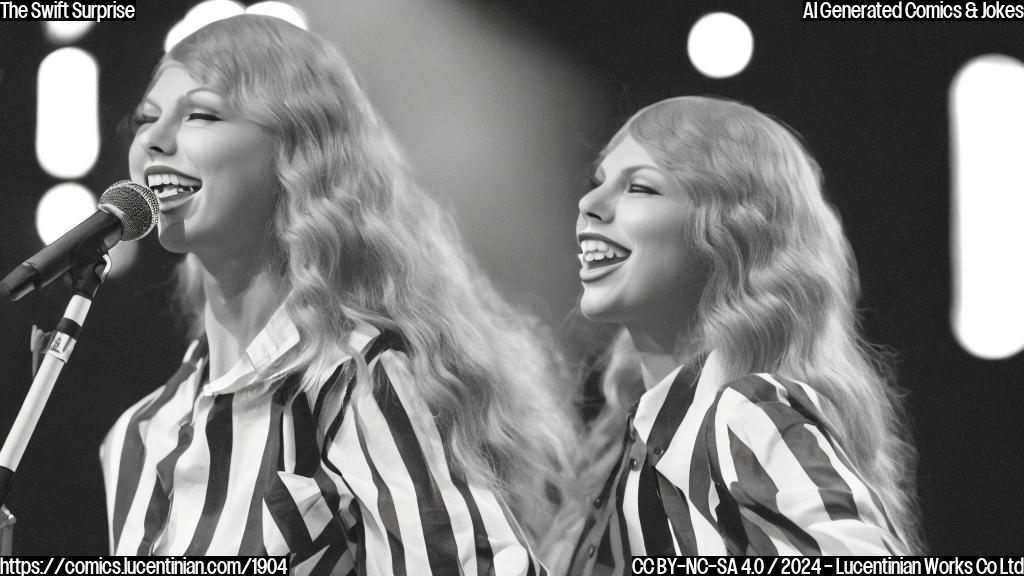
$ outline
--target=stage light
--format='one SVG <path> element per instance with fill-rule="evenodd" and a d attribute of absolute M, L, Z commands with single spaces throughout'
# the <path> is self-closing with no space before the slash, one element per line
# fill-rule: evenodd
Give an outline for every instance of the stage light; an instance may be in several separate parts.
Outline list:
<path fill-rule="evenodd" d="M 54 186 L 44 194 L 37 205 L 36 216 L 36 227 L 38 235 L 45 245 L 51 243 L 96 211 L 97 205 L 96 196 L 81 184 L 70 182 L 66 182 Z"/>
<path fill-rule="evenodd" d="M 165 51 L 169 51 L 175 44 L 196 30 L 212 22 L 244 13 L 245 9 L 242 4 L 229 0 L 207 0 L 196 5 L 188 11 L 183 19 L 173 26 L 166 36 L 164 46 Z"/>
<path fill-rule="evenodd" d="M 753 37 L 750 29 L 744 21 L 732 14 L 724 12 L 709 13 L 699 19 L 690 30 L 687 46 L 691 62 L 704 75 L 713 78 L 726 78 L 740 73 L 747 65 L 752 57 L 753 47 Z"/>
<path fill-rule="evenodd" d="M 38 74 L 36 152 L 39 163 L 48 173 L 59 178 L 77 178 L 87 173 L 95 163 L 99 151 L 98 94 L 98 68 L 95 60 L 89 53 L 77 48 L 68 47 L 55 50 L 41 62 Z"/>
<path fill-rule="evenodd" d="M 951 87 L 951 117 L 953 189 L 952 210 L 953 303 L 952 322 L 955 335 L 963 348 L 977 357 L 988 359 L 1006 358 L 1024 349 L 1024 223 L 1024 139 L 1024 63 L 1006 56 L 990 55 L 974 59 L 961 68 Z"/>
<path fill-rule="evenodd" d="M 252 5 L 245 9 L 245 13 L 250 14 L 256 14 L 277 17 L 303 29 L 308 29 L 307 23 L 304 14 L 296 8 L 284 2 L 274 1 L 265 1 Z"/>
<path fill-rule="evenodd" d="M 81 39 L 94 26 L 95 22 L 91 21 L 49 21 L 45 23 L 45 33 L 48 40 L 56 44 L 67 44 Z"/>

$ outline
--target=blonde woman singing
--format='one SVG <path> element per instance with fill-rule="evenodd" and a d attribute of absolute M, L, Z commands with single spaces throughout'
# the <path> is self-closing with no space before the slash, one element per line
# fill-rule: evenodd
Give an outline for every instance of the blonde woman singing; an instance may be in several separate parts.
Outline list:
<path fill-rule="evenodd" d="M 552 510 L 545 497 L 557 483 L 557 467 L 570 436 L 560 369 L 544 331 L 529 317 L 505 303 L 473 264 L 448 215 L 415 185 L 397 149 L 339 53 L 323 39 L 275 18 L 242 15 L 208 25 L 177 44 L 160 62 L 135 116 L 136 128 L 129 156 L 131 179 L 152 187 L 160 200 L 159 241 L 168 250 L 186 255 L 181 270 L 182 298 L 194 320 L 195 338 L 178 373 L 120 417 L 102 447 L 112 551 L 118 554 L 287 554 L 297 574 L 538 574 L 544 571 L 532 550 Z"/>
<path fill-rule="evenodd" d="M 600 155 L 592 188 L 580 201 L 576 231 L 581 251 L 582 313 L 590 320 L 620 324 L 623 330 L 604 376 L 606 406 L 591 430 L 586 468 L 593 480 L 590 509 L 573 555 L 572 574 L 627 574 L 631 555 L 901 554 L 918 550 L 912 473 L 915 453 L 904 432 L 900 401 L 877 355 L 858 333 L 855 308 L 859 287 L 854 257 L 834 209 L 824 200 L 818 168 L 791 131 L 747 105 L 718 99 L 684 96 L 656 103 L 633 116 Z"/>

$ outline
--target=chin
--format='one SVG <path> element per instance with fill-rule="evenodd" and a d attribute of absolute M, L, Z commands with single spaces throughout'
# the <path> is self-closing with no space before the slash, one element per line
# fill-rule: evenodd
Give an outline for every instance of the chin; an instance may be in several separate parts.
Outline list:
<path fill-rule="evenodd" d="M 580 300 L 580 310 L 584 317 L 593 322 L 606 323 L 611 323 L 618 322 L 621 315 L 621 311 L 618 307 L 611 303 L 592 296 L 588 298 L 585 290 Z"/>
<path fill-rule="evenodd" d="M 161 222 L 157 233 L 159 242 L 164 249 L 174 253 L 185 253 L 189 251 L 185 237 L 182 223 L 179 221 L 166 226 Z"/>

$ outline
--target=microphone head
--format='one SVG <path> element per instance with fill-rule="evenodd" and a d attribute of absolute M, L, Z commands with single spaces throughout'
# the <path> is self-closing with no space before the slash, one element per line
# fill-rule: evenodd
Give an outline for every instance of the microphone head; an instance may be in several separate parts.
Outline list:
<path fill-rule="evenodd" d="M 99 202 L 99 207 L 116 216 L 121 222 L 122 230 L 121 241 L 131 241 L 139 239 L 147 235 L 153 228 L 157 222 L 159 209 L 158 201 L 154 192 L 148 188 L 129 180 L 122 180 L 110 185 L 101 196 Z"/>

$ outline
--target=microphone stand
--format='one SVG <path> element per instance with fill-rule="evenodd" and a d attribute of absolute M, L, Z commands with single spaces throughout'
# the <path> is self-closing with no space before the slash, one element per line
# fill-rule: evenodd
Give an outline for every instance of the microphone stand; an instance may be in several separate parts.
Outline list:
<path fill-rule="evenodd" d="M 0 451 L 0 555 L 10 555 L 12 551 L 12 534 L 15 518 L 4 506 L 15 472 L 60 372 L 70 357 L 96 292 L 109 273 L 111 263 L 108 255 L 92 253 L 83 254 L 80 261 L 76 261 L 70 270 L 73 294 L 62 318 L 56 327 L 41 363 L 12 428 Z"/>

